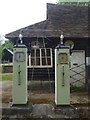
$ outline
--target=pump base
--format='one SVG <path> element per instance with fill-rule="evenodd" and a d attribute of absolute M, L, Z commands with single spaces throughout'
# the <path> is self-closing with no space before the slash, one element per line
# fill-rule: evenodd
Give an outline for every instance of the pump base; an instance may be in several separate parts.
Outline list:
<path fill-rule="evenodd" d="M 55 109 L 55 113 L 57 114 L 61 114 L 69 116 L 69 115 L 74 114 L 75 108 L 74 106 L 70 105 L 56 105 L 56 103 L 54 107 Z"/>
<path fill-rule="evenodd" d="M 32 104 L 17 104 L 19 105 L 15 104 L 9 103 L 8 107 L 3 107 L 2 112 L 3 115 L 16 115 L 20 114 L 21 115 L 26 114 L 30 114 L 32 112 L 33 106 Z"/>
<path fill-rule="evenodd" d="M 70 109 L 68 108 L 72 109 L 76 109 L 75 108 L 74 106 L 70 104 L 62 105 L 55 105 L 57 104 L 54 105 L 55 109 Z"/>
<path fill-rule="evenodd" d="M 9 107 L 28 107 L 28 104 L 13 104 Z"/>

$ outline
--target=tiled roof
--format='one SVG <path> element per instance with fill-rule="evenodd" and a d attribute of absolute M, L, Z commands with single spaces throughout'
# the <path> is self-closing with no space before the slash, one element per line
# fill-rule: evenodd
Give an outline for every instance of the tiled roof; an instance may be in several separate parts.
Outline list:
<path fill-rule="evenodd" d="M 9 38 L 18 37 L 18 36 L 21 30 L 23 35 L 25 37 L 38 37 L 36 36 L 40 37 L 44 36 L 49 37 L 59 37 L 62 30 L 63 32 L 65 37 L 88 37 L 88 6 L 77 6 L 65 5 L 53 4 L 49 4 L 48 2 L 47 7 L 47 19 L 44 21 L 42 21 L 38 23 L 25 27 L 15 31 L 5 35 L 7 36 L 5 37 Z"/>

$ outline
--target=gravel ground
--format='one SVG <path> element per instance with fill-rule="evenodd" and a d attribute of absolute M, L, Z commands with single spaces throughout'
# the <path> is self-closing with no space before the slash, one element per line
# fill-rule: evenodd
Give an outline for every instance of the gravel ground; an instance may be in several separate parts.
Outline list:
<path fill-rule="evenodd" d="M 12 86 L 12 81 L 0 81 L 0 93 L 2 89 L 3 90 L 4 90 Z"/>
<path fill-rule="evenodd" d="M 67 118 L 71 116 L 72 116 L 76 117 L 74 115 L 74 111 L 70 109 L 65 110 L 67 109 L 60 110 L 55 111 L 55 109 L 53 105 L 54 105 L 54 98 L 55 100 L 54 95 L 55 97 L 54 92 L 51 92 L 50 89 L 46 89 L 50 87 L 49 86 L 48 82 L 41 84 L 37 82 L 36 83 L 36 88 L 34 83 L 30 84 L 32 85 L 32 89 L 28 92 L 28 99 L 29 97 L 28 101 L 30 105 L 31 102 L 33 106 L 32 112 L 26 117 L 33 117 L 37 118 L 35 117 L 44 118 L 46 117 L 51 118 Z M 3 95 L 2 93 L 3 107 L 4 107 L 8 108 L 9 106 L 10 101 L 12 96 L 12 82 L 10 81 L 3 81 L 5 82 L 0 82 L 0 91 L 2 90 Z M 81 92 L 77 92 L 71 93 L 71 103 L 78 103 L 82 102 L 83 103 L 87 103 L 88 101 L 88 96 L 87 92 L 83 92 L 85 91 Z M 87 113 L 88 111 L 88 107 L 87 110 L 85 106 L 84 110 L 84 114 L 83 112 L 82 109 L 83 111 L 82 106 L 78 111 L 83 113 L 83 116 L 82 114 L 78 115 L 79 116 L 81 115 L 81 117 L 86 115 L 89 113 Z M 8 117 L 15 117 L 16 119 L 17 115 L 15 116 L 16 115 L 12 116 L 12 115 Z M 26 118 L 25 114 L 22 116 Z M 2 88 L 1 86 L 2 84 Z M 39 88 L 38 86 L 39 84 Z M 64 110 L 64 114 L 63 112 Z M 4 117 L 6 117 L 5 115 Z M 30 89 L 30 86 L 29 87 Z"/>

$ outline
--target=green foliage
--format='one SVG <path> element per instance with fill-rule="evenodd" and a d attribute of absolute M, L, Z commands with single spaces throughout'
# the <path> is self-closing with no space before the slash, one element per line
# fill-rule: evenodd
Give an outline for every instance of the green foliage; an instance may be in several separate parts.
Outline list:
<path fill-rule="evenodd" d="M 4 73 L 0 74 L 0 76 L 1 79 L 0 80 L 4 81 L 7 80 L 12 80 L 13 76 L 13 73 Z"/>
<path fill-rule="evenodd" d="M 72 5 L 88 5 L 89 1 L 90 0 L 80 0 L 82 1 L 76 0 L 57 0 L 58 5 L 59 4 Z"/>
<path fill-rule="evenodd" d="M 11 41 L 9 39 L 7 42 L 6 40 L 4 44 L 2 44 L 2 51 L 5 47 L 6 48 L 10 50 L 14 49 L 13 48 L 13 45 Z"/>
<path fill-rule="evenodd" d="M 2 57 L 2 45 L 0 43 L 0 61 Z"/>

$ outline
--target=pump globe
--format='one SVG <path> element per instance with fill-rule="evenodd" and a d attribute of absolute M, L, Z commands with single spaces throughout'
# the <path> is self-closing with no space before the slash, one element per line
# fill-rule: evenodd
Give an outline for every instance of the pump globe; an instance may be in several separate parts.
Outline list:
<path fill-rule="evenodd" d="M 22 34 L 19 34 L 19 38 L 21 41 L 23 37 Z"/>

